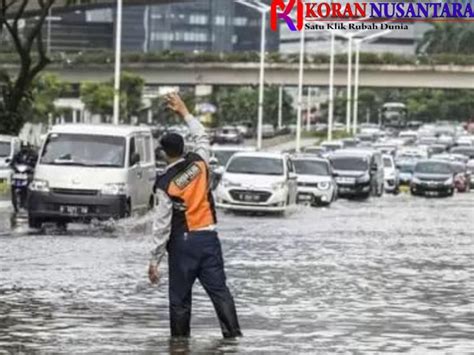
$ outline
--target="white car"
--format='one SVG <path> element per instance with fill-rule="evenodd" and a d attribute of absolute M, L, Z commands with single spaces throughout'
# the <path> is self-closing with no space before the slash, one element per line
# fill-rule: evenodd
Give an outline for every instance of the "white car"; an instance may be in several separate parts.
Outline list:
<path fill-rule="evenodd" d="M 20 151 L 21 145 L 19 138 L 11 136 L 0 136 L 0 193 L 4 191 L 8 190 L 10 182 L 12 171 L 10 167 L 10 163 L 15 155 Z"/>
<path fill-rule="evenodd" d="M 245 153 L 238 153 L 233 156 L 229 162 L 218 186 L 216 190 L 216 206 L 226 210 L 243 211 L 270 212 L 283 212 L 296 203 L 297 191 L 297 178 L 293 163 L 287 155 L 276 153 L 249 152 Z"/>
<path fill-rule="evenodd" d="M 330 163 L 327 159 L 322 159 L 309 156 L 299 156 L 293 158 L 293 163 L 294 163 L 297 176 L 298 188 L 298 202 L 308 203 L 314 206 L 328 206 L 337 199 L 337 185 L 333 177 L 332 169 Z"/>
<path fill-rule="evenodd" d="M 153 189 L 156 178 L 155 158 L 151 128 L 141 127 L 102 125 L 69 124 L 52 127 L 42 147 L 33 180 L 29 187 L 29 197 L 28 210 L 30 228 L 39 229 L 46 222 L 65 224 L 72 222 L 88 222 L 95 219 L 102 220 L 125 218 L 135 212 L 154 208 L 154 194 Z"/>
<path fill-rule="evenodd" d="M 392 193 L 397 194 L 400 189 L 400 181 L 398 169 L 397 169 L 392 155 L 383 155 L 384 169 L 384 181 L 385 191 L 388 193 Z"/>

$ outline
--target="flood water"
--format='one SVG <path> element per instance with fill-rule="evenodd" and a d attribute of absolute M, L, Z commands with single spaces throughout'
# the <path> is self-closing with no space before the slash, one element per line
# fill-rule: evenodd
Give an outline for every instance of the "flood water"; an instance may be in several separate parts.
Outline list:
<path fill-rule="evenodd" d="M 174 343 L 169 340 L 166 266 L 161 284 L 155 288 L 148 284 L 146 272 L 150 245 L 147 228 L 138 226 L 144 220 L 124 222 L 114 233 L 105 228 L 72 226 L 67 233 L 52 229 L 44 235 L 29 234 L 21 223 L 11 231 L 10 213 L 6 206 L 0 207 L 0 353 L 108 354 L 127 353 L 221 354 L 234 353 L 242 354 L 355 353 L 408 352 L 422 354 L 450 353 L 459 354 L 472 352 L 474 348 L 474 279 L 473 194 L 457 195 L 453 198 L 443 199 L 413 198 L 407 195 L 387 196 L 367 202 L 338 201 L 329 209 L 313 209 L 302 206 L 285 218 L 278 217 L 238 216 L 220 213 L 220 227 L 229 285 L 234 295 L 245 337 L 236 341 L 222 341 L 212 306 L 199 284 L 194 288 L 192 338 L 187 342 Z"/>

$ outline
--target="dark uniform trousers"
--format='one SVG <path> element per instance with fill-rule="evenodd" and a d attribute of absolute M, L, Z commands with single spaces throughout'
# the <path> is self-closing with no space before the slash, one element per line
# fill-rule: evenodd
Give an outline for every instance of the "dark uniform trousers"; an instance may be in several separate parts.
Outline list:
<path fill-rule="evenodd" d="M 217 233 L 212 231 L 195 231 L 172 235 L 168 244 L 170 320 L 171 333 L 172 337 L 190 337 L 190 328 L 192 301 L 192 288 L 194 283 L 197 278 L 211 299 L 217 314 L 224 338 L 242 336 L 240 329 L 233 298 L 227 286 L 221 247 Z"/>

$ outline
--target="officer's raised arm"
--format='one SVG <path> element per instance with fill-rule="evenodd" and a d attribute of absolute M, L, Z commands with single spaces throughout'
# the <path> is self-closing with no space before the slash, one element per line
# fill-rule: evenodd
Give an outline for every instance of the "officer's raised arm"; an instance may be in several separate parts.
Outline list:
<path fill-rule="evenodd" d="M 178 114 L 184 119 L 188 126 L 191 134 L 195 143 L 194 153 L 198 154 L 208 165 L 210 157 L 210 145 L 209 140 L 204 127 L 199 120 L 192 115 L 178 94 L 171 94 L 167 96 L 168 107 Z"/>

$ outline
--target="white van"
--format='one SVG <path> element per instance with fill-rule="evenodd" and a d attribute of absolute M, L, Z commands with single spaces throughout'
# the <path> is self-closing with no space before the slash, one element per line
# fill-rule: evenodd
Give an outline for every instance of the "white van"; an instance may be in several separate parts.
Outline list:
<path fill-rule="evenodd" d="M 19 138 L 11 136 L 0 135 L 0 193 L 9 188 L 11 176 L 12 170 L 11 172 L 10 164 L 14 156 L 20 151 L 21 147 L 21 143 Z"/>
<path fill-rule="evenodd" d="M 64 224 L 71 222 L 88 222 L 94 219 L 103 220 L 124 218 L 135 212 L 150 209 L 154 206 L 154 194 L 153 190 L 156 177 L 153 140 L 150 128 L 125 126 L 72 124 L 55 126 L 48 134 L 41 150 L 33 181 L 30 186 L 28 209 L 29 213 L 29 224 L 31 228 L 40 228 L 44 222 L 52 222 Z"/>

